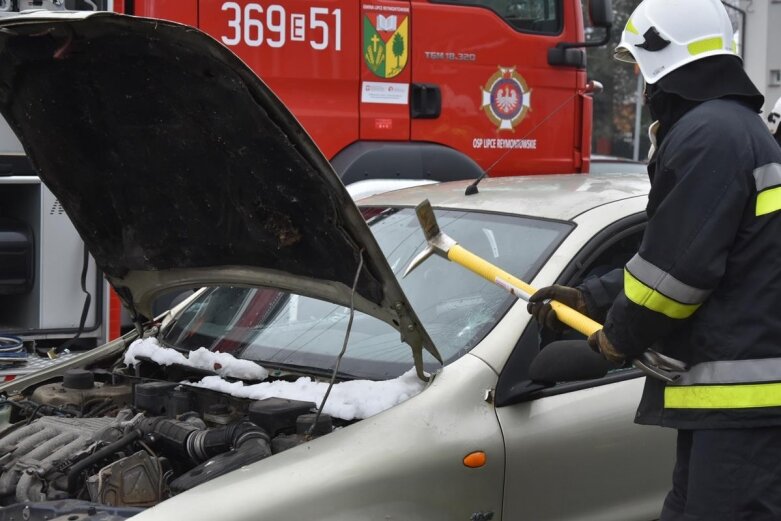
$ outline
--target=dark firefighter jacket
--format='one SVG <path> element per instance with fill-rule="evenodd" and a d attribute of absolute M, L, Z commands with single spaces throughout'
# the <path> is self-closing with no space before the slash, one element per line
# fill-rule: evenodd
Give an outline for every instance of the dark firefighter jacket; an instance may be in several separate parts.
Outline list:
<path fill-rule="evenodd" d="M 652 184 L 647 208 L 648 222 L 638 254 L 629 261 L 622 273 L 611 272 L 601 278 L 588 280 L 581 286 L 591 309 L 608 308 L 604 332 L 617 349 L 632 358 L 650 347 L 689 364 L 692 369 L 672 386 L 648 378 L 635 421 L 684 429 L 729 428 L 781 425 L 781 151 L 757 114 L 739 101 L 718 99 L 698 104 L 673 125 L 654 157 Z"/>

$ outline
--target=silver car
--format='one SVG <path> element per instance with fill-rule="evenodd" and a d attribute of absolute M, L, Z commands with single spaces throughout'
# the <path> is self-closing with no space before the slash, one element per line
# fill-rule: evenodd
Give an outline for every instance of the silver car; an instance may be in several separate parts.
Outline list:
<path fill-rule="evenodd" d="M 632 424 L 644 379 L 635 369 L 619 369 L 589 381 L 550 382 L 529 377 L 531 361 L 555 338 L 531 321 L 524 305 L 502 289 L 441 258 L 431 258 L 405 278 L 399 274 L 426 245 L 413 208 L 428 198 L 443 230 L 473 252 L 538 287 L 556 282 L 570 284 L 621 266 L 636 252 L 643 230 L 648 183 L 643 175 L 565 175 L 483 180 L 476 194 L 465 196 L 466 181 L 423 186 L 365 198 L 358 209 L 324 158 L 282 104 L 245 65 L 212 38 L 184 25 L 105 14 L 26 16 L 0 21 L 0 107 L 45 181 L 57 196 L 136 322 L 135 332 L 43 371 L 0 385 L 0 407 L 10 411 L 10 423 L 0 428 L 0 520 L 70 518 L 162 520 L 550 520 L 649 521 L 657 518 L 670 481 L 674 432 Z M 181 288 L 197 288 L 188 300 L 156 319 L 150 315 L 154 300 Z"/>

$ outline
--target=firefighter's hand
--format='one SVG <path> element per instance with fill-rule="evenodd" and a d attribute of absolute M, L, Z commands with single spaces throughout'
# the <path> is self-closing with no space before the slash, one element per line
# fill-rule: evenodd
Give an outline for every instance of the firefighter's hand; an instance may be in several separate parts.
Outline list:
<path fill-rule="evenodd" d="M 595 352 L 599 353 L 609 361 L 619 366 L 625 362 L 625 356 L 617 350 L 607 337 L 602 329 L 600 329 L 588 337 L 588 344 Z"/>
<path fill-rule="evenodd" d="M 585 314 L 587 310 L 585 299 L 581 291 L 574 288 L 558 285 L 545 287 L 540 289 L 532 295 L 527 306 L 528 312 L 534 316 L 538 323 L 548 328 L 557 331 L 565 330 L 566 326 L 558 320 L 555 312 L 550 305 L 549 300 L 555 300 Z"/>

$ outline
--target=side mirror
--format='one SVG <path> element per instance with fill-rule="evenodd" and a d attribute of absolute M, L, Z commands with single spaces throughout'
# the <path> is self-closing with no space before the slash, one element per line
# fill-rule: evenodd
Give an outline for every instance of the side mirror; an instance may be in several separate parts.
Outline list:
<path fill-rule="evenodd" d="M 612 0 L 589 0 L 589 15 L 591 23 L 594 27 L 611 27 L 613 23 L 613 19 Z"/>
<path fill-rule="evenodd" d="M 585 340 L 567 340 L 552 342 L 544 347 L 531 363 L 529 375 L 533 381 L 546 383 L 567 382 L 597 379 L 606 375 L 608 371 L 617 367 L 600 355 L 592 351 Z"/>
<path fill-rule="evenodd" d="M 583 48 L 596 47 L 605 45 L 610 41 L 613 19 L 612 0 L 589 0 L 589 15 L 593 26 L 605 29 L 603 38 L 585 42 L 560 42 L 554 47 L 548 48 L 548 64 L 552 66 L 559 66 L 572 67 L 584 69 L 586 65 L 586 60 L 585 53 L 579 49 Z"/>

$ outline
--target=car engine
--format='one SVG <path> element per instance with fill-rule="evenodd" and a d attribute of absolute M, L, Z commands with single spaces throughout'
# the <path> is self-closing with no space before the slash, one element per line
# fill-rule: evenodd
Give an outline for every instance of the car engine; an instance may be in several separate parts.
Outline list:
<path fill-rule="evenodd" d="M 334 421 L 328 416 L 315 414 L 315 403 L 277 398 L 250 400 L 232 397 L 218 392 L 167 381 L 100 370 L 70 369 L 60 381 L 39 386 L 30 394 L 9 397 L 4 403 L 14 406 L 14 422 L 0 434 L 0 507 L 0 521 L 15 519 L 123 519 L 202 483 L 332 431 Z"/>

